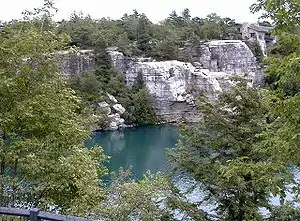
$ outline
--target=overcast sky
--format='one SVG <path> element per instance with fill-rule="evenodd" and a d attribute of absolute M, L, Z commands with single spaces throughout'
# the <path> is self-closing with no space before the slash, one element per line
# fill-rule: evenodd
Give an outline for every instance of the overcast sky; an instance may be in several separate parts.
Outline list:
<path fill-rule="evenodd" d="M 85 14 L 89 14 L 94 18 L 109 17 L 115 19 L 120 18 L 125 13 L 131 13 L 133 9 L 137 9 L 141 13 L 145 13 L 148 17 L 148 18 L 154 22 L 160 21 L 167 17 L 173 9 L 180 13 L 185 8 L 189 8 L 192 16 L 205 17 L 207 14 L 215 12 L 223 17 L 229 17 L 235 19 L 239 22 L 256 22 L 259 16 L 258 13 L 254 15 L 250 13 L 249 8 L 252 4 L 256 2 L 255 0 L 55 0 L 56 6 L 59 10 L 54 20 L 68 19 L 70 15 L 73 11 L 81 11 Z M 35 7 L 39 7 L 43 4 L 43 0 L 7 0 L 1 4 L 0 11 L 0 19 L 5 21 L 17 18 L 21 18 L 21 12 L 27 9 L 31 9 Z"/>

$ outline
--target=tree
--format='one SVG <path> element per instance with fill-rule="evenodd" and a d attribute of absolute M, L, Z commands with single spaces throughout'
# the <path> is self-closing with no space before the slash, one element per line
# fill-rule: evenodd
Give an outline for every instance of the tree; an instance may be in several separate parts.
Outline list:
<path fill-rule="evenodd" d="M 0 143 L 0 202 L 2 206 L 38 207 L 43 210 L 50 210 L 51 207 L 63 213 L 85 215 L 86 210 L 91 210 L 102 197 L 103 193 L 99 185 L 99 178 L 107 171 L 102 164 L 105 159 L 102 149 L 98 147 L 86 149 L 83 142 L 90 136 L 90 116 L 86 115 L 84 111 L 78 111 L 80 100 L 67 85 L 65 77 L 61 75 L 55 52 L 63 49 L 69 39 L 64 35 L 58 35 L 41 27 L 37 28 L 33 21 L 27 20 L 16 22 L 5 27 L 5 36 L 1 31 L 0 36 L 0 127 L 1 134 Z M 42 10 L 37 9 L 33 14 L 48 13 L 52 8 L 52 1 L 46 1 Z M 27 12 L 28 16 L 33 15 Z"/>
<path fill-rule="evenodd" d="M 191 17 L 190 12 L 191 11 L 187 8 L 183 10 L 182 15 L 183 19 L 187 22 L 190 21 Z"/>
<path fill-rule="evenodd" d="M 286 167 L 298 167 L 300 163 L 299 153 L 300 133 L 299 121 L 300 99 L 300 48 L 299 27 L 300 23 L 299 18 L 299 14 L 300 6 L 299 1 L 289 0 L 282 1 L 272 0 L 267 2 L 259 0 L 258 3 L 252 6 L 252 11 L 264 10 L 264 18 L 272 19 L 275 25 L 274 33 L 276 34 L 279 40 L 278 44 L 271 50 L 271 54 L 266 60 L 268 65 L 266 69 L 267 86 L 270 90 L 266 99 L 266 103 L 269 107 L 270 116 L 269 120 L 270 124 L 267 131 L 262 135 L 266 138 L 260 148 L 271 153 L 275 159 L 279 161 Z M 291 200 L 282 199 L 280 206 L 272 208 L 271 217 L 275 220 L 297 220 L 299 216 L 299 211 L 291 205 L 295 202 L 299 202 L 298 197 Z M 296 187 L 293 192 L 298 195 L 299 182 L 294 180 L 293 184 Z M 292 177 L 295 180 L 294 173 Z"/>
<path fill-rule="evenodd" d="M 132 88 L 133 91 L 136 92 L 140 90 L 141 89 L 146 87 L 143 75 L 142 71 L 141 73 L 140 71 L 134 81 Z"/>
<path fill-rule="evenodd" d="M 86 105 L 91 105 L 97 102 L 99 102 L 102 90 L 102 86 L 97 76 L 92 72 L 88 72 L 80 75 L 76 75 L 76 74 L 70 76 L 68 80 L 68 84 L 71 88 L 75 90 L 75 91 L 83 100 L 82 104 L 86 107 Z"/>
<path fill-rule="evenodd" d="M 150 33 L 151 35 L 151 31 L 150 29 L 151 23 L 144 13 L 139 17 L 139 21 L 137 31 L 137 48 L 143 52 L 144 54 L 148 54 L 150 52 L 151 48 L 150 42 L 151 38 Z"/>
<path fill-rule="evenodd" d="M 110 221 L 132 220 L 132 217 L 141 220 L 161 220 L 165 221 L 174 219 L 168 219 L 170 215 L 167 209 L 160 206 L 169 188 L 169 184 L 166 178 L 158 174 L 151 174 L 149 173 L 145 174 L 143 179 L 139 181 L 130 180 L 130 171 L 121 169 L 115 178 L 114 175 L 112 183 L 107 190 L 106 199 L 102 201 L 99 210 L 100 218 Z"/>
<path fill-rule="evenodd" d="M 182 17 L 178 16 L 177 12 L 176 11 L 172 11 L 169 16 L 166 20 L 168 22 L 173 24 L 177 26 L 181 26 L 183 24 L 183 20 Z"/>
<path fill-rule="evenodd" d="M 133 113 L 134 122 L 138 124 L 138 125 L 142 125 L 153 124 L 157 122 L 156 115 L 156 114 L 153 108 L 153 103 L 150 95 L 145 83 L 144 78 L 142 72 L 139 72 L 137 76 L 134 81 L 132 88 L 133 93 L 133 102 L 134 106 Z"/>
<path fill-rule="evenodd" d="M 139 125 L 144 125 L 153 124 L 157 122 L 156 115 L 152 105 L 152 100 L 148 91 L 146 88 L 142 88 L 133 95 L 134 111 L 133 115 L 136 123 Z"/>
<path fill-rule="evenodd" d="M 97 48 L 95 49 L 96 55 L 96 59 L 97 68 L 95 72 L 95 74 L 98 78 L 98 79 L 102 84 L 104 86 L 108 83 L 111 78 L 116 74 L 114 69 L 113 68 L 111 58 L 107 51 L 106 50 L 102 48 Z"/>
<path fill-rule="evenodd" d="M 279 42 L 273 50 L 273 55 L 267 59 L 268 66 L 266 69 L 266 74 L 268 82 L 274 91 L 270 93 L 269 99 L 268 99 L 272 115 L 274 120 L 273 124 L 274 128 L 273 134 L 270 138 L 270 147 L 274 151 L 285 149 L 285 156 L 287 161 L 293 164 L 299 164 L 300 160 L 295 153 L 298 151 L 297 144 L 299 141 L 299 137 L 300 131 L 299 124 L 294 120 L 298 118 L 298 113 L 300 99 L 299 95 L 300 89 L 300 62 L 299 64 L 300 56 L 300 38 L 298 34 L 295 34 L 295 28 L 299 23 L 298 17 L 293 17 L 293 13 L 298 10 L 300 6 L 298 1 L 290 1 L 285 1 L 290 8 L 288 13 L 284 7 L 279 7 L 274 14 L 270 11 L 274 9 L 271 5 L 263 5 L 261 1 L 255 6 L 259 9 L 263 7 L 266 11 L 266 16 L 268 16 L 276 22 L 275 32 L 279 35 Z M 276 0 L 271 1 L 276 4 Z"/>
<path fill-rule="evenodd" d="M 84 17 L 82 13 L 76 13 L 74 12 L 71 16 L 69 21 L 61 21 L 58 27 L 58 33 L 65 33 L 67 34 L 71 37 L 71 41 L 74 42 L 83 49 L 90 48 L 93 46 L 93 39 L 92 39 L 95 32 L 97 32 L 97 28 L 95 22 L 88 16 Z"/>
<path fill-rule="evenodd" d="M 267 1 L 263 0 L 258 0 L 257 3 L 253 4 L 251 7 L 251 11 L 254 12 L 262 11 L 263 13 L 262 19 L 268 18 L 271 19 L 276 27 L 277 31 L 278 29 L 295 33 L 295 32 L 299 31 L 300 26 L 299 13 L 300 9 L 300 5 L 298 0 L 271 0 Z"/>
<path fill-rule="evenodd" d="M 260 21 L 257 23 L 261 26 L 272 27 L 272 25 L 269 21 L 263 20 L 265 21 Z"/>
<path fill-rule="evenodd" d="M 126 32 L 129 39 L 129 40 L 134 41 L 138 40 L 137 39 L 137 31 L 139 24 L 139 13 L 135 10 L 134 9 L 134 13 L 130 15 L 125 14 L 121 19 L 121 26 L 125 32 Z"/>
<path fill-rule="evenodd" d="M 253 41 L 251 40 L 247 40 L 249 41 L 245 41 L 245 42 L 252 52 L 255 57 L 257 62 L 260 63 L 262 63 L 264 59 L 264 55 L 260 45 L 258 41 L 257 40 Z"/>
<path fill-rule="evenodd" d="M 208 101 L 206 97 L 200 96 L 197 102 L 197 107 L 203 119 L 197 126 L 184 126 L 181 132 L 181 138 L 175 149 L 170 151 L 170 158 L 178 171 L 185 171 L 195 179 L 204 190 L 205 196 L 201 202 L 208 201 L 217 205 L 216 212 L 218 220 L 263 220 L 258 208 L 270 206 L 268 201 L 270 193 L 276 195 L 284 194 L 286 180 L 281 176 L 281 172 L 285 172 L 285 168 L 280 162 L 269 160 L 274 156 L 267 152 L 257 148 L 262 140 L 260 134 L 266 131 L 266 118 L 267 108 L 264 104 L 261 93 L 258 89 L 252 88 L 247 86 L 247 81 L 242 79 L 238 79 L 236 86 L 227 91 L 223 92 L 216 101 Z M 196 215 L 202 214 L 202 217 L 207 217 L 205 212 L 198 209 Z"/>
<path fill-rule="evenodd" d="M 204 24 L 202 28 L 202 32 L 204 33 L 206 39 L 220 39 L 222 36 L 222 31 L 221 27 L 222 21 L 221 17 L 216 14 L 217 13 L 212 13 L 207 16 L 204 22 Z"/>

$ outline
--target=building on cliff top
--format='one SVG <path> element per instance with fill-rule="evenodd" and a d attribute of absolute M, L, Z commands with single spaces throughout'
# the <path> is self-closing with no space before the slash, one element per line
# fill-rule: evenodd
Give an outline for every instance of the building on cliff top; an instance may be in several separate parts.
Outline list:
<path fill-rule="evenodd" d="M 273 28 L 274 27 L 261 26 L 258 24 L 243 23 L 241 29 L 242 38 L 245 40 L 257 40 L 261 47 L 262 51 L 265 56 L 267 55 L 267 46 L 276 43 L 276 37 L 270 35 L 272 34 L 270 33 Z"/>

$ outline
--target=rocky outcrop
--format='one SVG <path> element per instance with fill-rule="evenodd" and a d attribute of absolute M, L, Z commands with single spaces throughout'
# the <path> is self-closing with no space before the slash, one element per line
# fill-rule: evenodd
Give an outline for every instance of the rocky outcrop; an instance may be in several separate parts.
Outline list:
<path fill-rule="evenodd" d="M 94 51 L 92 50 L 81 50 L 79 51 L 62 51 L 58 53 L 58 54 L 60 58 L 62 72 L 67 75 L 76 74 L 81 74 L 86 72 L 91 71 L 96 69 L 96 65 Z"/>
<path fill-rule="evenodd" d="M 115 104 L 114 106 L 113 104 L 113 109 L 117 111 L 117 112 L 121 114 L 125 113 L 126 109 L 120 104 Z"/>
<path fill-rule="evenodd" d="M 113 63 L 114 67 L 118 70 L 123 73 L 125 73 L 128 68 L 134 63 L 135 59 L 133 58 L 124 56 L 122 52 L 117 51 L 117 47 L 111 47 L 107 49 L 107 51 L 109 54 Z"/>
<path fill-rule="evenodd" d="M 247 73 L 254 83 L 261 83 L 263 79 L 263 75 L 258 65 L 255 57 L 249 48 L 244 42 L 237 40 L 221 40 L 217 41 L 211 41 L 195 47 L 190 48 L 190 52 L 195 62 L 199 62 L 202 66 L 202 68 L 207 69 L 211 72 L 224 72 L 231 75 L 239 75 Z"/>
<path fill-rule="evenodd" d="M 100 110 L 106 114 L 107 116 L 111 114 L 111 110 L 110 106 L 107 102 L 103 101 L 103 102 L 98 103 L 96 108 L 100 109 Z"/>
<path fill-rule="evenodd" d="M 109 53 L 116 68 L 125 74 L 125 78 L 128 85 L 132 85 L 138 73 L 142 73 L 145 79 L 146 85 L 154 99 L 155 109 L 158 117 L 167 122 L 183 121 L 192 122 L 200 121 L 195 108 L 195 95 L 201 91 L 211 98 L 215 98 L 219 92 L 233 84 L 230 79 L 231 76 L 243 76 L 246 74 L 250 82 L 254 84 L 260 84 L 263 80 L 263 73 L 256 61 L 256 59 L 248 47 L 244 42 L 236 40 L 231 41 L 213 41 L 205 43 L 196 47 L 192 47 L 187 49 L 191 54 L 194 60 L 193 64 L 179 61 L 156 61 L 149 59 L 137 59 L 127 58 L 118 51 L 109 50 Z"/>
<path fill-rule="evenodd" d="M 103 128 L 106 130 L 112 130 L 112 131 L 124 128 L 126 127 L 125 122 L 126 121 L 122 118 L 121 117 L 119 113 L 114 114 L 108 115 L 109 125 L 107 128 Z"/>
<path fill-rule="evenodd" d="M 192 90 L 201 91 L 214 98 L 216 92 L 221 90 L 219 83 L 212 77 L 206 74 L 204 70 L 197 70 L 192 64 L 176 61 L 163 61 L 161 62 L 137 62 L 126 71 L 126 81 L 128 85 L 132 85 L 136 76 L 140 72 L 143 74 L 147 87 L 154 98 L 156 112 L 159 118 L 163 119 L 164 121 L 171 122 L 182 120 L 191 122 L 195 121 L 199 118 L 196 114 L 194 102 L 194 97 L 192 94 Z"/>
<path fill-rule="evenodd" d="M 142 73 L 145 79 L 146 85 L 154 99 L 154 106 L 158 117 L 164 121 L 168 122 L 181 121 L 194 122 L 199 120 L 195 107 L 195 95 L 202 91 L 211 99 L 215 99 L 219 92 L 229 87 L 233 84 L 229 78 L 233 76 L 243 76 L 247 73 L 247 77 L 252 84 L 261 84 L 263 81 L 263 73 L 254 56 L 249 48 L 244 42 L 237 40 L 221 40 L 207 42 L 199 45 L 186 48 L 185 50 L 191 55 L 193 62 L 189 63 L 177 61 L 156 61 L 150 58 L 138 58 L 126 57 L 114 47 L 107 50 L 112 60 L 114 67 L 122 73 L 124 73 L 127 85 L 131 86 L 138 73 Z M 66 52 L 61 52 L 62 69 L 65 74 L 78 74 L 96 69 L 95 58 L 93 51 L 86 50 L 74 53 Z M 124 120 L 120 117 L 125 110 L 112 95 L 107 94 L 109 103 L 100 103 L 97 108 L 106 113 L 108 126 L 109 129 L 116 129 L 124 127 Z"/>
<path fill-rule="evenodd" d="M 96 121 L 97 119 L 96 125 L 97 129 L 110 130 L 116 130 L 121 129 L 127 127 L 127 125 L 125 125 L 125 120 L 120 116 L 126 111 L 125 109 L 122 105 L 118 103 L 117 99 L 113 96 L 107 93 L 107 96 L 109 101 L 108 102 L 104 101 L 97 104 L 96 108 L 95 113 L 99 113 L 100 119 L 96 117 Z M 104 119 L 102 118 L 104 113 L 105 117 L 106 116 Z M 101 123 L 98 122 L 101 121 Z"/>

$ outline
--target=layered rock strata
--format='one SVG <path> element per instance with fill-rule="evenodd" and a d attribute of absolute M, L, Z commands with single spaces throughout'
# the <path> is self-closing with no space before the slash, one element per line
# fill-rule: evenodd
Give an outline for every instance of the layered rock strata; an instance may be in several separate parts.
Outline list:
<path fill-rule="evenodd" d="M 233 76 L 246 76 L 252 84 L 261 84 L 263 81 L 263 72 L 261 67 L 257 64 L 255 56 L 244 42 L 237 40 L 221 40 L 217 41 L 212 41 L 184 49 L 192 56 L 193 63 L 189 63 L 177 61 L 156 61 L 150 58 L 140 58 L 126 57 L 114 47 L 108 49 L 108 52 L 116 69 L 125 75 L 126 85 L 131 86 L 139 73 L 143 74 L 148 89 L 153 97 L 155 109 L 158 117 L 167 122 L 183 121 L 194 122 L 199 120 L 195 107 L 195 95 L 202 91 L 210 98 L 214 99 L 218 93 L 234 84 L 229 78 Z M 96 69 L 94 52 L 90 50 L 84 50 L 79 52 L 73 53 L 61 52 L 62 57 L 61 62 L 62 69 L 65 74 L 79 74 Z M 108 107 L 119 115 L 109 116 L 112 122 L 118 122 L 108 126 L 111 128 L 118 128 L 123 126 L 123 119 L 117 117 L 125 111 L 113 99 L 114 104 Z"/>
<path fill-rule="evenodd" d="M 229 77 L 236 76 L 246 76 L 252 84 L 261 84 L 263 81 L 263 73 L 254 56 L 249 48 L 244 42 L 237 40 L 227 41 L 213 41 L 205 43 L 196 47 L 192 47 L 188 49 L 193 59 L 193 63 L 180 62 L 175 60 L 171 61 L 159 61 L 143 58 L 135 59 L 126 57 L 121 53 L 115 50 L 108 50 L 115 68 L 124 73 L 127 85 L 131 86 L 139 73 L 143 74 L 147 87 L 154 99 L 154 105 L 158 117 L 167 122 L 176 122 L 180 121 L 193 122 L 199 121 L 195 106 L 195 95 L 201 92 L 205 93 L 211 99 L 215 98 L 220 91 L 233 85 Z"/>

